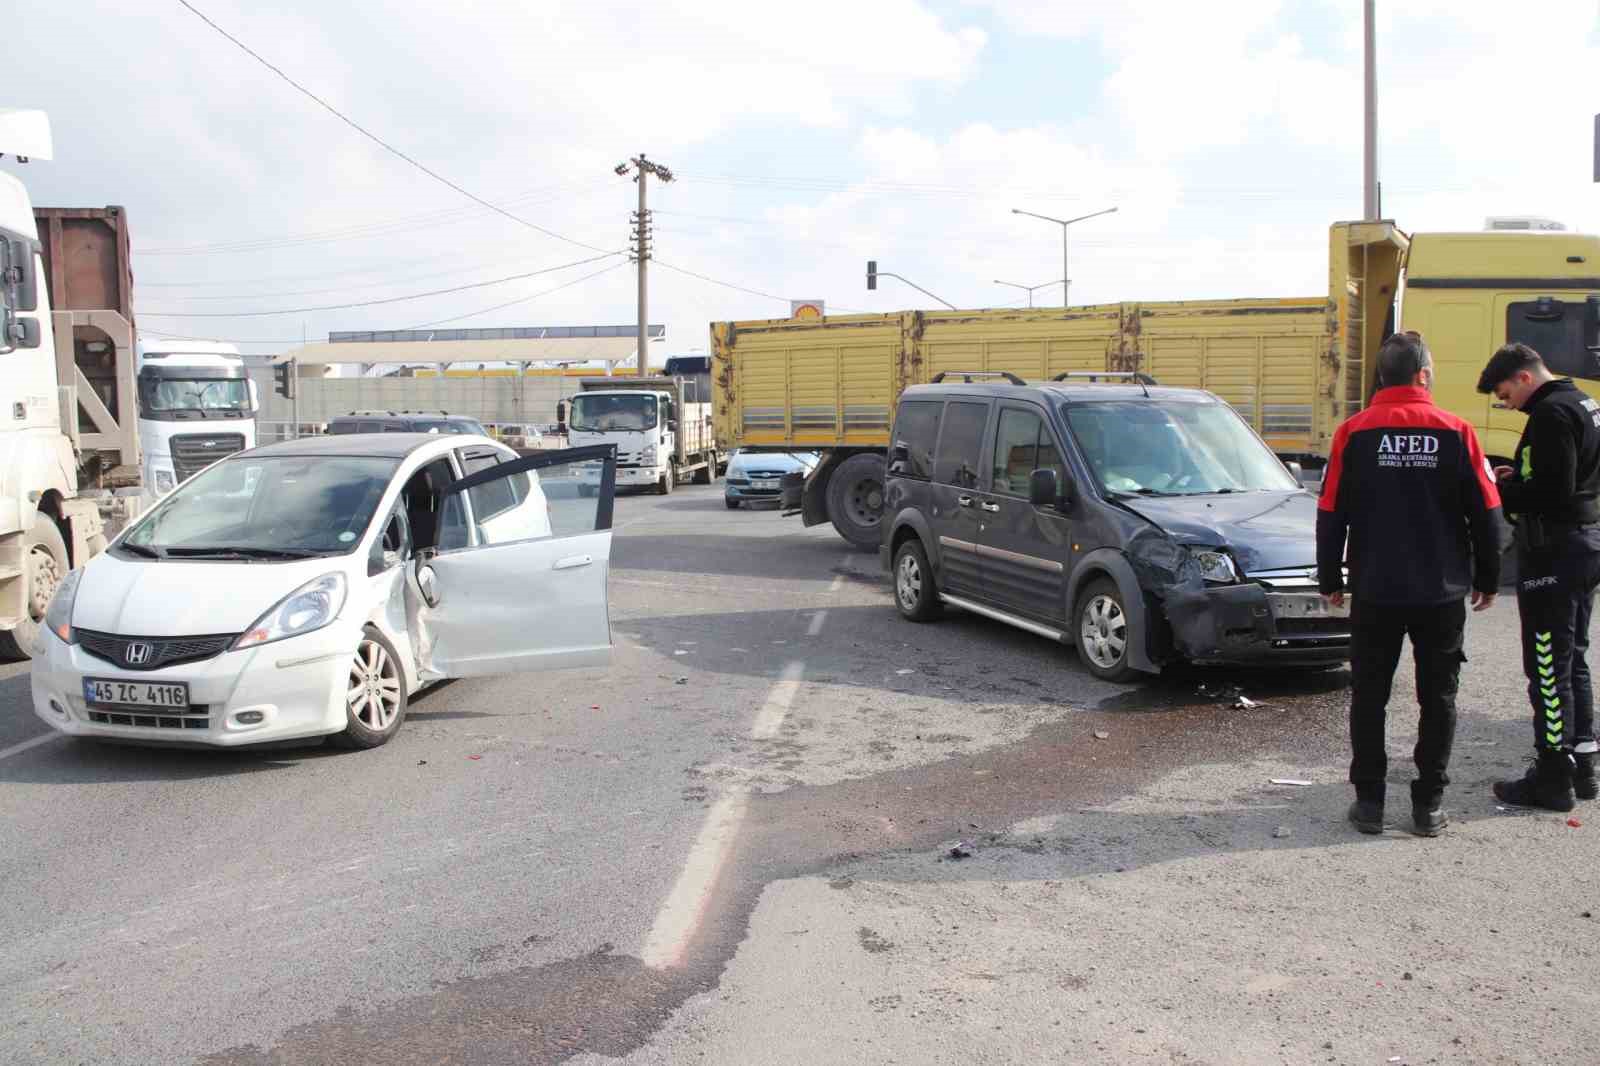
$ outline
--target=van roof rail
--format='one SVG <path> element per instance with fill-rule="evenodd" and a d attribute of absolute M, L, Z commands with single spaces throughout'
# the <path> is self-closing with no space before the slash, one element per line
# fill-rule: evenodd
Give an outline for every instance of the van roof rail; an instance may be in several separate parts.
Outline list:
<path fill-rule="evenodd" d="M 1144 390 L 1144 396 L 1149 397 L 1149 387 L 1160 384 L 1152 376 L 1139 372 L 1125 372 L 1067 371 L 1056 375 L 1051 380 L 1055 382 L 1064 382 L 1076 379 L 1086 379 L 1092 383 L 1098 382 L 1101 378 L 1121 380 L 1137 384 Z"/>
<path fill-rule="evenodd" d="M 1004 377 L 1008 383 L 1018 386 L 1025 386 L 1026 382 L 1016 375 L 1005 371 L 992 371 L 976 370 L 972 371 L 958 370 L 956 371 L 942 371 L 932 377 L 929 383 L 936 384 L 940 383 L 948 377 L 961 377 L 965 383 L 972 383 L 973 377 Z"/>

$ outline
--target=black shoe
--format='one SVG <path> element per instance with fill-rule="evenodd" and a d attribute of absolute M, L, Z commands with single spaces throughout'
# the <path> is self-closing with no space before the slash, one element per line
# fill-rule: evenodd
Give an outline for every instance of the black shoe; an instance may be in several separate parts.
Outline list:
<path fill-rule="evenodd" d="M 1379 803 L 1357 799 L 1348 809 L 1347 816 L 1360 832 L 1373 835 L 1380 834 L 1384 831 L 1384 807 Z"/>
<path fill-rule="evenodd" d="M 1597 781 L 1595 761 L 1596 757 L 1594 753 L 1574 754 L 1575 767 L 1573 774 L 1573 785 L 1575 797 L 1580 800 L 1589 800 L 1600 798 L 1600 781 Z"/>
<path fill-rule="evenodd" d="M 1413 810 L 1413 831 L 1416 835 L 1426 837 L 1437 837 L 1449 825 L 1449 819 L 1447 813 L 1441 808 L 1435 807 L 1431 809 L 1417 808 Z"/>
<path fill-rule="evenodd" d="M 1574 810 L 1573 759 L 1565 753 L 1558 751 L 1540 751 L 1535 761 L 1522 778 L 1494 783 L 1493 790 L 1495 796 L 1508 805 L 1562 812 Z"/>

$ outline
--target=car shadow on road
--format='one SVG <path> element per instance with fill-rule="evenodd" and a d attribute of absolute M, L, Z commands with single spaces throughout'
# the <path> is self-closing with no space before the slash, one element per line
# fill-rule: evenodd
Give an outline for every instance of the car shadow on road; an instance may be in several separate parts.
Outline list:
<path fill-rule="evenodd" d="M 618 536 L 612 544 L 611 569 L 620 573 L 639 571 L 776 579 L 829 581 L 839 568 L 881 580 L 876 553 L 857 550 L 836 537 L 787 537 L 783 539 L 708 533 L 653 535 L 640 537 Z"/>
<path fill-rule="evenodd" d="M 15 783 L 74 785 L 119 782 L 178 781 L 245 775 L 291 768 L 309 760 L 351 755 L 348 751 L 332 747 L 321 738 L 234 749 L 140 743 L 64 736 L 54 743 L 42 746 L 21 757 L 0 764 L 0 784 Z"/>

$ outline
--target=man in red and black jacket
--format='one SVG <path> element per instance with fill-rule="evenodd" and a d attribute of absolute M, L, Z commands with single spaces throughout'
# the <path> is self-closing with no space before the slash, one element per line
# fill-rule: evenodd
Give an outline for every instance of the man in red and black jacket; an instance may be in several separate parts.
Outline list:
<path fill-rule="evenodd" d="M 1348 590 L 1341 564 L 1348 564 L 1352 628 L 1351 779 L 1357 796 L 1348 816 L 1363 833 L 1382 833 L 1386 775 L 1385 716 L 1404 636 L 1412 638 L 1421 715 L 1415 757 L 1418 775 L 1412 786 L 1414 832 L 1436 836 L 1448 822 L 1441 805 L 1454 734 L 1467 596 L 1477 612 L 1494 604 L 1500 575 L 1502 522 L 1496 480 L 1470 424 L 1432 403 L 1432 357 L 1419 334 L 1408 332 L 1391 336 L 1377 353 L 1379 389 L 1369 407 L 1340 425 L 1333 439 L 1317 516 L 1317 553 L 1320 590 L 1335 606 L 1342 606 Z"/>

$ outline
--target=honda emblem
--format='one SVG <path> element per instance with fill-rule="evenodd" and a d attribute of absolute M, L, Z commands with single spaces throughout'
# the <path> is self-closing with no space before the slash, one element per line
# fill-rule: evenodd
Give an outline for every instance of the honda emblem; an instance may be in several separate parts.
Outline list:
<path fill-rule="evenodd" d="M 135 641 L 129 643 L 125 650 L 125 662 L 132 667 L 146 664 L 150 659 L 152 652 L 152 644 L 145 642 Z"/>

